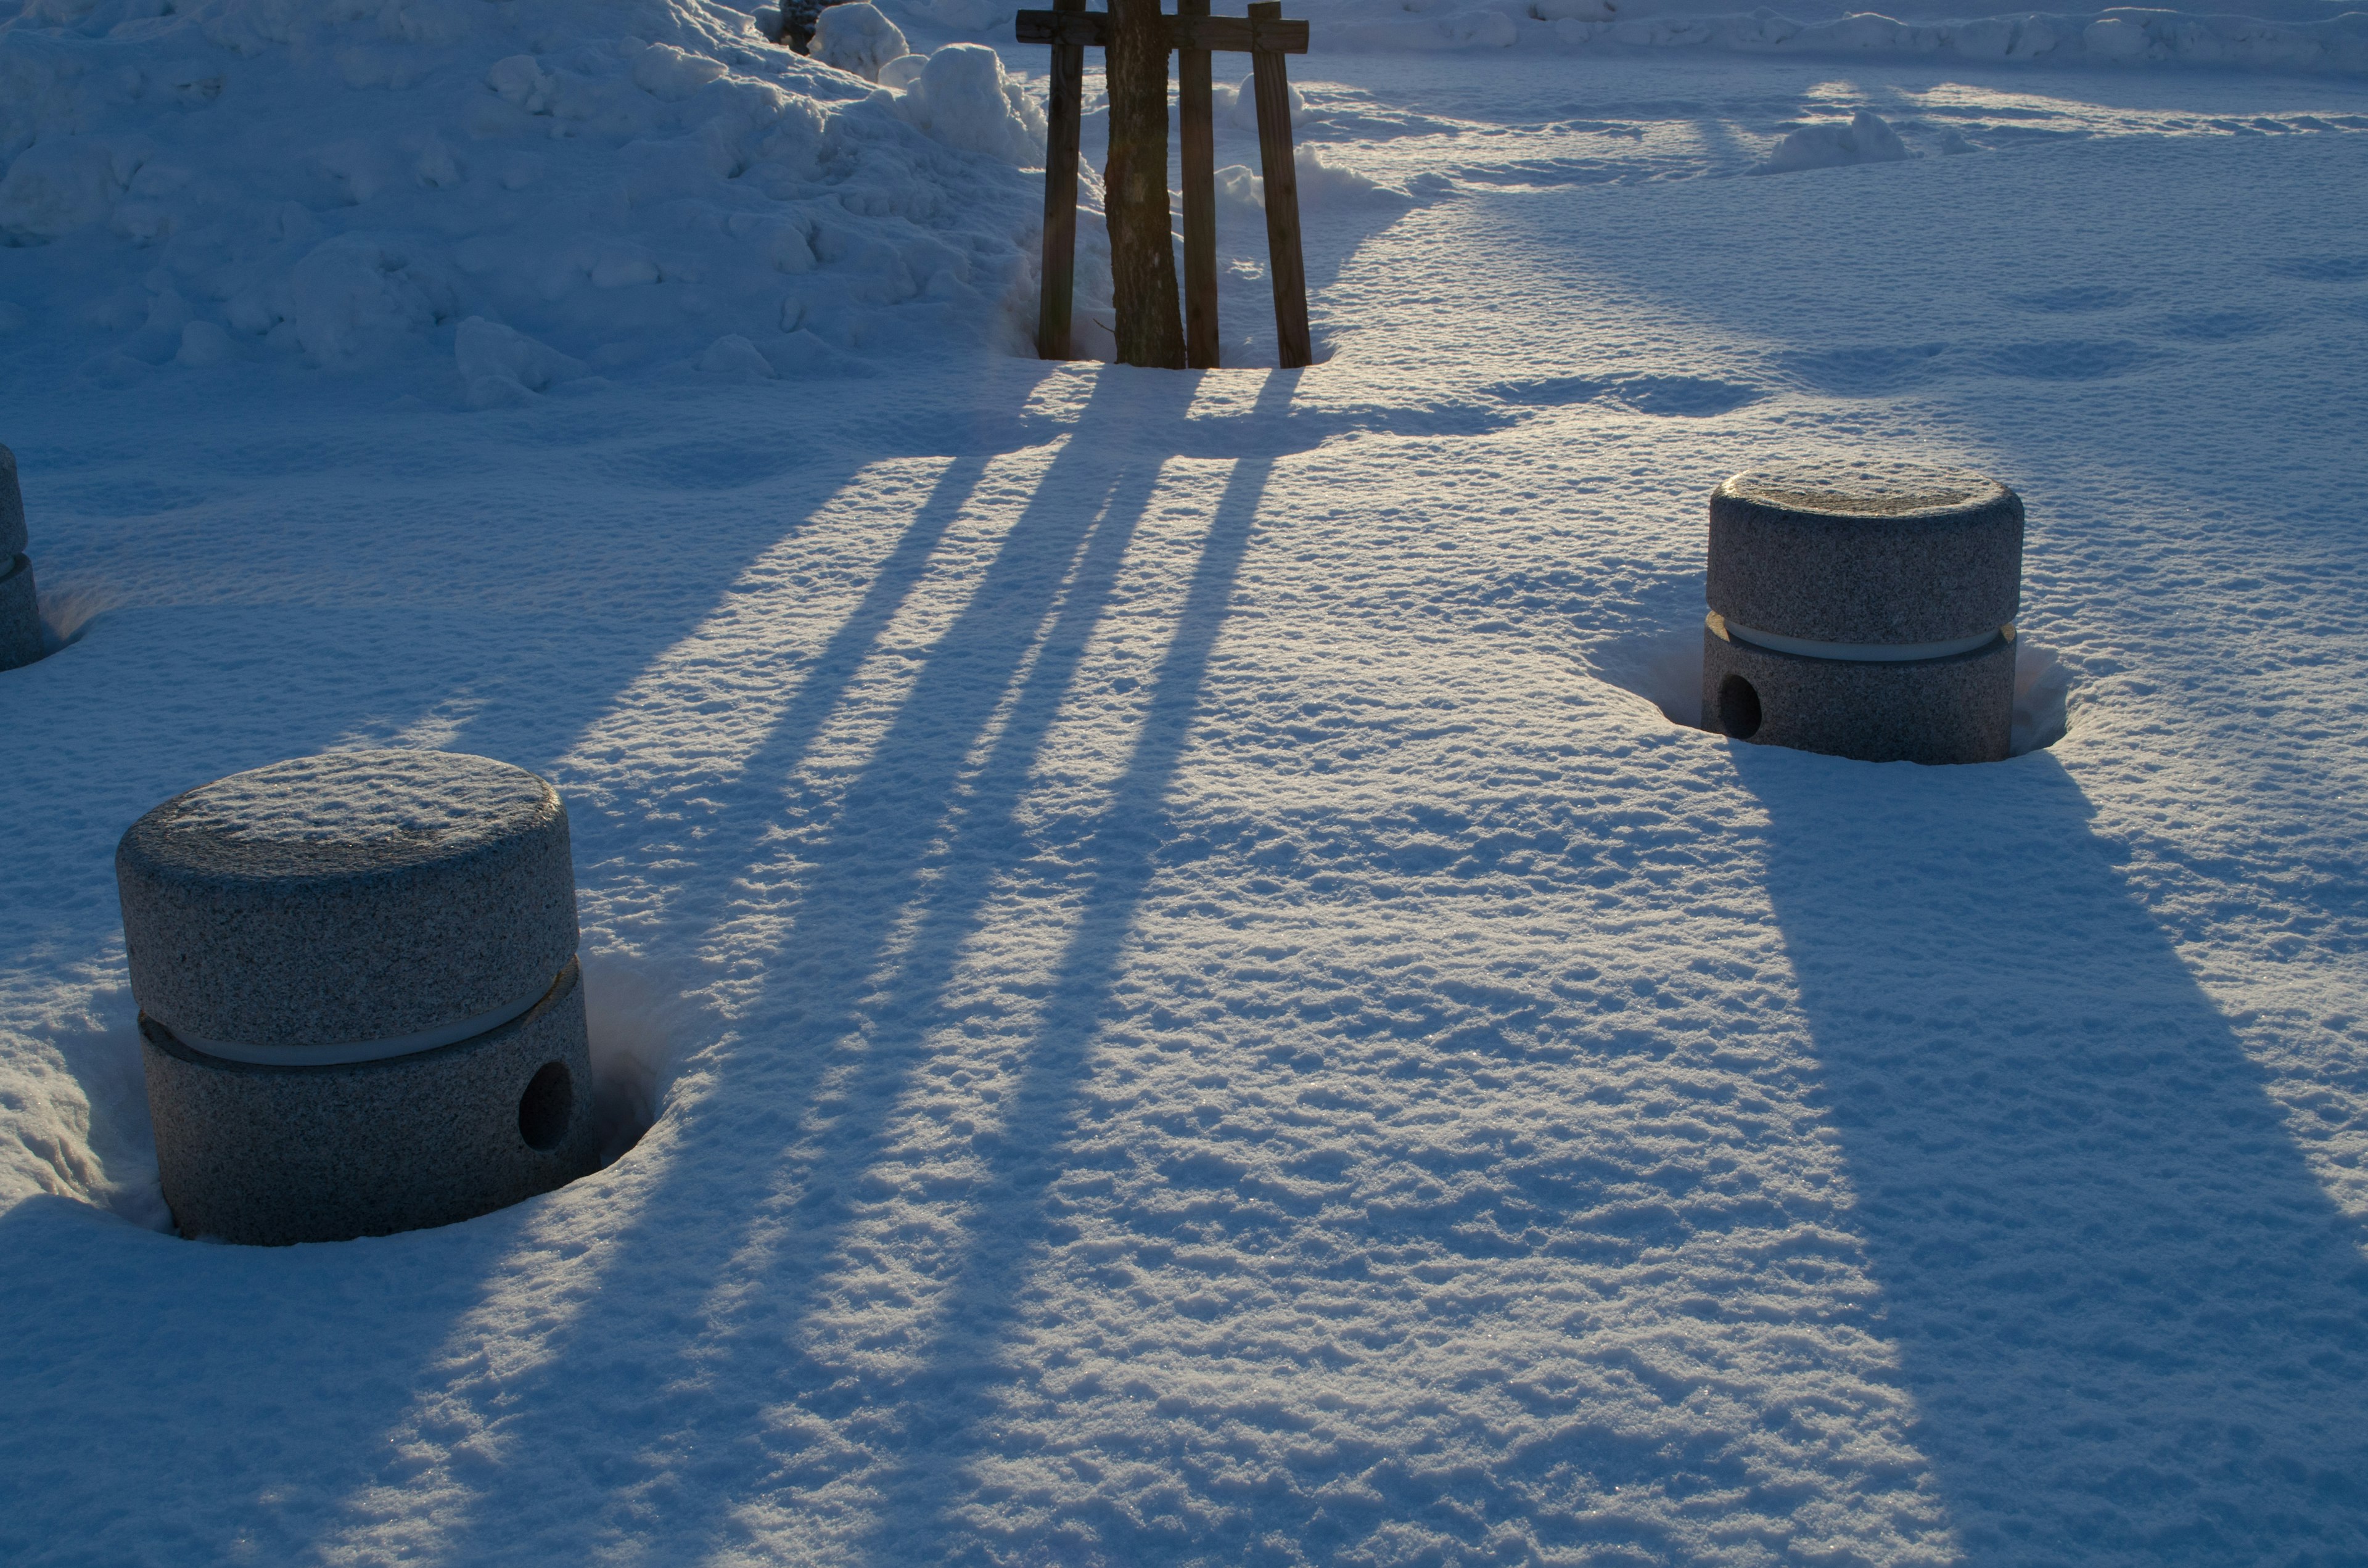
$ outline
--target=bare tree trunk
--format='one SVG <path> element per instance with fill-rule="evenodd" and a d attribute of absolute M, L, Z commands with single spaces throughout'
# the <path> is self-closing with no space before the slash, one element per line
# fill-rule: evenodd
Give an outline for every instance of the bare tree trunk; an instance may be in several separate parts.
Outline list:
<path fill-rule="evenodd" d="M 1130 365 L 1184 369 L 1186 360 L 1167 194 L 1167 40 L 1158 0 L 1110 0 L 1110 35 L 1105 53 L 1110 111 L 1105 201 L 1111 244 L 1118 358 Z"/>

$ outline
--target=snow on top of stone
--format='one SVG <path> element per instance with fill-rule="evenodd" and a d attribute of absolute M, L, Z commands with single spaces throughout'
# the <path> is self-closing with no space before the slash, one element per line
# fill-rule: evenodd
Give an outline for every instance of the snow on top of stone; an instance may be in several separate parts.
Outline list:
<path fill-rule="evenodd" d="M 365 749 L 296 758 L 233 775 L 188 792 L 172 803 L 173 835 L 250 844 L 326 846 L 358 846 L 432 837 L 445 842 L 505 836 L 533 825 L 553 809 L 556 796 L 549 784 L 531 772 L 489 758 L 463 754 L 403 749 Z"/>
<path fill-rule="evenodd" d="M 1903 517 L 1964 510 L 1990 504 L 2007 494 L 2006 488 L 1987 476 L 1967 470 L 1904 463 L 1805 461 L 1752 471 L 1731 477 L 1720 487 L 1723 493 L 1738 499 L 1781 507 L 1848 516 Z"/>

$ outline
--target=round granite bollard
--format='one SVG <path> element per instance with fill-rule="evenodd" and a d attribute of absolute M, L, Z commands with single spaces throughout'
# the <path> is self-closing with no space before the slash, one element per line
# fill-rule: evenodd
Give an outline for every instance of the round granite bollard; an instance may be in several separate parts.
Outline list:
<path fill-rule="evenodd" d="M 6 446 L 0 446 L 0 670 L 10 669 L 38 660 L 42 650 L 34 574 L 27 551 L 28 540 L 14 455 Z"/>
<path fill-rule="evenodd" d="M 1704 726 L 1736 738 L 1872 761 L 1966 763 L 2003 759 L 2010 740 L 2023 509 L 2013 491 L 1973 472 L 1900 464 L 1820 463 L 1757 471 L 1727 480 L 1711 497 L 1702 695 Z"/>
<path fill-rule="evenodd" d="M 116 861 L 165 1196 L 183 1233 L 258 1244 L 339 1239 L 442 1224 L 488 1211 L 586 1174 L 597 1153 L 566 813 L 554 790 L 536 775 L 478 756 L 411 751 L 364 751 L 296 759 L 219 780 L 157 806 L 125 834 Z"/>
<path fill-rule="evenodd" d="M 28 558 L 20 552 L 0 562 L 0 670 L 7 670 L 33 663 L 40 657 L 42 648 L 35 578 Z"/>

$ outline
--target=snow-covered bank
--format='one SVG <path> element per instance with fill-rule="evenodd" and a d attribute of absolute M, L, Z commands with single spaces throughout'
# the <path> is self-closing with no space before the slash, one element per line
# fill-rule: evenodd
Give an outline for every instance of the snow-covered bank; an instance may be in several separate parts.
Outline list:
<path fill-rule="evenodd" d="M 1017 165 L 1041 159 L 1041 116 L 987 51 L 959 49 L 896 93 L 765 42 L 746 15 L 694 0 L 409 0 L 325 6 L 264 0 L 56 5 L 0 3 L 0 241 L 14 248 L 0 334 L 91 340 L 86 375 L 128 385 L 155 368 L 275 359 L 328 369 L 439 361 L 422 389 L 484 403 L 517 400 L 631 369 L 678 362 L 735 378 L 815 373 L 951 344 L 1021 345 L 1033 312 L 1031 237 L 1042 185 Z"/>
<path fill-rule="evenodd" d="M 1518 50 L 1522 53 L 1616 53 L 1663 49 L 1846 60 L 1931 59 L 1957 64 L 2059 67 L 2193 67 L 2343 76 L 2368 74 L 2368 17 L 2341 0 L 2246 0 L 2232 6 L 2121 6 L 2045 11 L 1987 0 L 1897 0 L 1873 10 L 1834 0 L 1784 0 L 1780 7 L 1742 6 L 1725 0 L 1306 0 L 1291 10 L 1312 20 L 1316 57 L 1334 52 Z M 993 0 L 883 0 L 885 7 L 929 30 L 997 40 L 1008 38 L 1010 8 Z"/>
<path fill-rule="evenodd" d="M 1845 59 L 1929 58 L 1969 65 L 2012 63 L 2054 67 L 2186 66 L 2343 75 L 2368 74 L 2368 15 L 2334 11 L 2307 20 L 2274 20 L 2250 14 L 2139 7 L 2045 13 L 2019 7 L 1986 16 L 1979 6 L 1896 6 L 1859 12 L 1793 4 L 1782 13 L 1765 7 L 1734 11 L 1696 0 L 1507 0 L 1486 6 L 1428 5 L 1380 7 L 1335 2 L 1323 15 L 1323 36 L 1330 48 L 1440 50 L 1545 47 L 1575 51 L 1675 48 Z"/>

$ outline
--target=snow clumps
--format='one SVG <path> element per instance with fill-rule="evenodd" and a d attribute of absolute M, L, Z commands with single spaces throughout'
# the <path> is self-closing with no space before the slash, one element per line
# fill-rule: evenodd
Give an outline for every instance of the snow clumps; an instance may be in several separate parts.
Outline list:
<path fill-rule="evenodd" d="M 1848 125 L 1827 123 L 1801 127 L 1787 134 L 1765 161 L 1748 172 L 1762 175 L 1908 159 L 1910 154 L 1891 124 L 1869 110 L 1859 110 Z"/>
<path fill-rule="evenodd" d="M 908 54 L 906 40 L 899 28 L 867 0 L 850 0 L 844 4 L 829 6 L 821 12 L 810 47 L 811 58 L 877 83 L 883 66 Z"/>
<path fill-rule="evenodd" d="M 955 44 L 937 51 L 913 75 L 899 106 L 908 120 L 946 145 L 1008 162 L 1042 164 L 1046 131 L 1042 110 L 1019 80 L 1006 76 L 996 51 L 977 44 Z"/>
<path fill-rule="evenodd" d="M 77 0 L 0 8 L 0 295 L 24 308 L 18 351 L 45 346 L 108 385 L 249 360 L 428 375 L 421 391 L 482 406 L 520 403 L 641 369 L 806 374 L 962 343 L 1023 351 L 1035 291 L 1030 246 L 1039 219 L 1042 120 L 987 51 L 962 45 L 920 61 L 870 5 L 834 6 L 825 19 L 853 66 L 874 73 L 903 56 L 901 92 L 772 44 L 746 15 L 700 0 L 398 0 L 315 5 L 279 0 Z"/>

